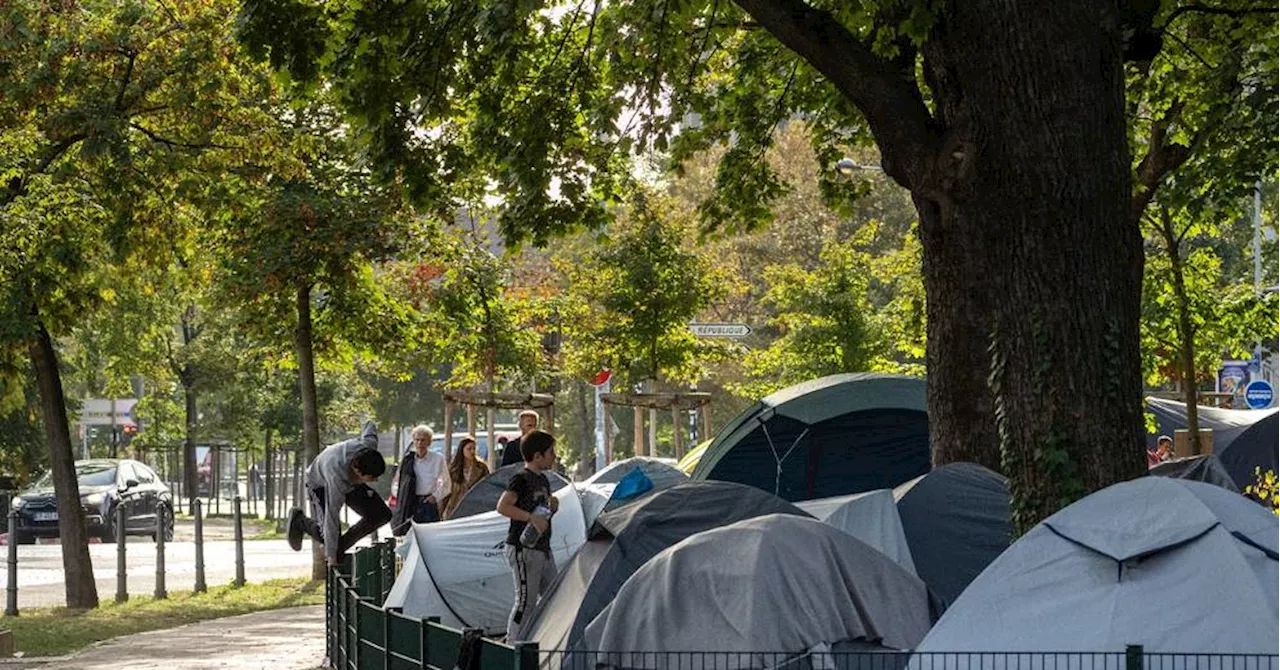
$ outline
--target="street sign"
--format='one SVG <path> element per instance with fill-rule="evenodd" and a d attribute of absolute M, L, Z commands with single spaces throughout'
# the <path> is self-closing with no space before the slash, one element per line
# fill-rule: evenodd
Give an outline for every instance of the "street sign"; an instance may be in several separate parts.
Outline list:
<path fill-rule="evenodd" d="M 90 398 L 83 401 L 78 423 L 85 425 L 111 425 L 134 424 L 134 419 L 132 413 L 137 400 L 132 398 L 110 399 L 96 399 Z"/>
<path fill-rule="evenodd" d="M 744 324 L 716 323 L 693 323 L 688 325 L 696 336 L 701 337 L 716 338 L 716 337 L 739 338 L 744 337 L 751 333 L 752 329 L 748 326 Z"/>
<path fill-rule="evenodd" d="M 1272 405 L 1274 398 L 1274 391 L 1270 383 L 1264 380 L 1256 380 L 1251 382 L 1246 386 L 1245 393 L 1245 399 L 1248 406 L 1252 409 L 1265 409 Z"/>

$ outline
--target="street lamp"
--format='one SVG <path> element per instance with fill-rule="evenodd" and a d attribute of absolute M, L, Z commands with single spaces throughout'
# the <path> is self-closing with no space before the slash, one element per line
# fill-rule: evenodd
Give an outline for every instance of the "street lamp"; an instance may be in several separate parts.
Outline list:
<path fill-rule="evenodd" d="M 870 170 L 879 171 L 883 172 L 883 168 L 879 165 L 862 165 L 847 157 L 839 160 L 836 164 L 836 170 L 845 176 L 850 176 L 859 171 Z"/>

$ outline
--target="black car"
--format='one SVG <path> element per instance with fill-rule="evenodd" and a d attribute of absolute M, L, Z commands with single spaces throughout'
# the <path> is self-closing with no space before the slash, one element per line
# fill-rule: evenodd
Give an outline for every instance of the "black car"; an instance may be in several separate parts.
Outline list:
<path fill-rule="evenodd" d="M 148 466 L 133 460 L 94 459 L 77 461 L 75 466 L 79 487 L 81 507 L 87 521 L 90 535 L 101 537 L 104 542 L 114 542 L 116 537 L 116 511 L 119 505 L 125 506 L 125 534 L 155 536 L 157 510 L 163 506 L 165 513 L 165 540 L 171 540 L 173 535 L 173 500 L 170 490 Z M 22 492 L 12 500 L 12 508 L 18 511 L 16 543 L 29 544 L 37 537 L 58 537 L 58 516 L 51 473 L 47 473 L 30 488 Z"/>

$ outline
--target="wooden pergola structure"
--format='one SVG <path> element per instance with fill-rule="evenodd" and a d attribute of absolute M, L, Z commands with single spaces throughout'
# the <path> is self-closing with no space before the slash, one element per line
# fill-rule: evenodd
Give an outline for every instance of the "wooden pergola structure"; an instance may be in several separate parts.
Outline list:
<path fill-rule="evenodd" d="M 445 390 L 444 395 L 444 415 L 445 431 L 443 448 L 446 462 L 452 459 L 453 412 L 456 405 L 464 405 L 468 414 L 468 429 L 473 435 L 475 428 L 475 408 L 483 408 L 487 410 L 486 422 L 488 434 L 488 447 L 487 464 L 492 472 L 496 464 L 495 411 L 499 409 L 525 410 L 523 409 L 545 410 L 546 418 L 545 425 L 547 430 L 554 431 L 554 398 L 551 394 L 535 393 L 502 393 L 487 391 L 461 390 Z"/>
<path fill-rule="evenodd" d="M 703 435 L 710 435 L 710 410 L 711 394 L 704 392 L 649 392 L 645 393 L 601 393 L 601 401 L 606 413 L 610 406 L 633 407 L 635 456 L 652 456 L 656 445 L 646 443 L 644 437 L 644 410 L 648 409 L 655 413 L 659 410 L 670 410 L 675 428 L 673 432 L 675 458 L 680 459 L 686 454 L 681 427 L 680 413 L 686 411 L 698 411 L 701 416 Z M 613 461 L 613 449 L 611 431 L 606 429 L 604 433 L 605 462 L 606 466 Z"/>

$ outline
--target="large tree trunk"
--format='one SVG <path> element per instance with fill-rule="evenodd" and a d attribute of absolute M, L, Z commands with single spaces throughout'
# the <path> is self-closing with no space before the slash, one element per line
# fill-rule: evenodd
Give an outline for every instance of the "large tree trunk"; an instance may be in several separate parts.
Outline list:
<path fill-rule="evenodd" d="M 997 472 L 1003 472 L 992 397 L 988 384 L 990 366 L 989 335 L 993 312 L 988 296 L 987 275 L 976 268 L 982 267 L 974 239 L 951 227 L 944 226 L 938 208 L 930 200 L 917 199 L 920 218 L 919 233 L 926 261 L 923 268 L 927 299 L 927 399 L 930 418 L 930 442 L 934 467 L 961 461 L 975 462 Z"/>
<path fill-rule="evenodd" d="M 80 495 L 75 470 L 75 459 L 70 437 L 65 400 L 56 353 L 50 336 L 42 322 L 37 321 L 36 337 L 29 343 L 29 353 L 38 385 L 42 417 L 50 453 L 50 460 L 54 485 L 64 572 L 66 605 L 70 608 L 96 608 L 99 603 L 88 546 L 87 526 L 80 502 Z"/>
<path fill-rule="evenodd" d="M 309 464 L 319 453 L 319 431 L 310 299 L 310 286 L 303 286 L 298 289 L 296 297 L 297 316 L 298 320 L 295 335 L 295 348 L 298 359 L 299 381 L 302 404 L 302 436 L 305 460 Z M 313 542 L 313 579 L 323 579 L 327 576 L 323 546 Z"/>
<path fill-rule="evenodd" d="M 1019 534 L 1080 496 L 1143 473 L 1140 361 L 1138 324 L 1143 256 L 1138 228 L 1129 215 L 1131 183 L 1123 102 L 1122 41 L 1114 6 L 1100 1 L 1054 5 L 973 0 L 954 4 L 926 46 L 924 55 L 945 128 L 935 182 L 913 192 L 939 203 L 939 227 L 970 252 L 962 256 L 990 298 L 990 313 L 969 314 L 970 319 L 984 320 L 990 339 L 989 375 L 1004 472 L 1010 479 L 1014 530 Z M 932 419 L 948 426 L 973 423 L 931 393 Z M 931 324 L 930 361 L 979 348 L 937 341 Z M 925 249 L 924 263 L 931 277 L 953 258 L 936 245 Z M 929 294 L 930 304 L 949 297 L 945 295 Z M 964 323 L 963 315 L 943 317 Z"/>
<path fill-rule="evenodd" d="M 1189 298 L 1186 291 L 1183 263 L 1180 253 L 1180 243 L 1170 217 L 1162 212 L 1161 231 L 1170 265 L 1178 321 L 1179 357 L 1182 370 L 1184 398 L 1187 411 L 1188 444 L 1191 453 L 1182 455 L 1199 455 L 1202 450 L 1199 433 L 1198 410 L 1198 391 L 1195 364 L 1195 327 L 1191 319 Z"/>
<path fill-rule="evenodd" d="M 881 58 L 830 14 L 798 0 L 734 0 L 772 34 L 810 63 L 862 113 L 880 148 L 884 172 L 911 191 L 920 214 L 929 320 L 930 423 L 938 463 L 970 457 L 990 464 L 989 426 L 977 378 L 986 374 L 1000 447 L 1000 469 L 1010 478 L 1015 532 L 1021 532 L 1085 493 L 1143 473 L 1138 315 L 1143 257 L 1137 222 L 1131 218 L 1131 171 L 1124 114 L 1123 39 L 1117 4 L 1101 0 L 1057 4 L 1006 0 L 968 0 L 940 5 L 936 24 L 921 46 L 932 109 L 919 89 L 912 42 L 899 40 L 896 59 Z"/>

